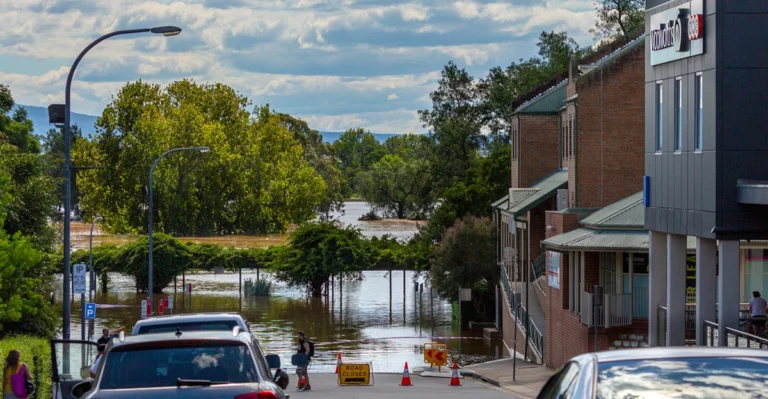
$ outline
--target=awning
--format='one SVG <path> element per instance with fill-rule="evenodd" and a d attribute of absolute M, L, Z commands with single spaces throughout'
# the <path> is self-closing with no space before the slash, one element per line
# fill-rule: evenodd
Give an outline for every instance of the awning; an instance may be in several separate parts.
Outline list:
<path fill-rule="evenodd" d="M 556 194 L 558 189 L 565 188 L 568 182 L 568 171 L 557 171 L 528 188 L 511 188 L 509 191 L 509 202 L 507 211 L 517 218 Z"/>
<path fill-rule="evenodd" d="M 586 228 L 580 228 L 552 237 L 541 242 L 543 248 L 557 252 L 578 251 L 605 252 L 648 252 L 649 233 L 645 230 L 597 230 Z M 687 244 L 687 248 L 688 252 L 695 251 L 695 237 L 688 237 Z"/>

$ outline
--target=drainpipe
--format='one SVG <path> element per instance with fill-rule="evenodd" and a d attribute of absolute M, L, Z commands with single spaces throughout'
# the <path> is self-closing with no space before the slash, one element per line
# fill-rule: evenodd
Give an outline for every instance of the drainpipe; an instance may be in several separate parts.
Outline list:
<path fill-rule="evenodd" d="M 574 176 L 574 187 L 572 188 L 574 192 L 574 207 L 578 207 L 578 191 L 576 188 L 578 185 L 578 131 L 579 133 L 578 124 L 578 99 L 573 101 L 574 109 L 574 121 L 573 144 L 574 150 L 573 148 Z"/>

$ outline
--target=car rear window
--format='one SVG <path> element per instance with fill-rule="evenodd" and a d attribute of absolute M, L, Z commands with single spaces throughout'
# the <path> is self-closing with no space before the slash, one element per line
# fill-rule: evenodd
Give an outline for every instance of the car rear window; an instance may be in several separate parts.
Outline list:
<path fill-rule="evenodd" d="M 155 325 L 146 325 L 139 328 L 138 334 L 175 332 L 178 327 L 182 331 L 227 331 L 231 330 L 239 324 L 234 320 L 222 320 L 220 321 L 209 321 L 191 322 Z"/>
<path fill-rule="evenodd" d="M 102 372 L 101 389 L 120 389 L 176 386 L 177 379 L 206 380 L 213 382 L 234 383 L 258 382 L 258 374 L 248 347 L 240 343 L 225 344 L 218 343 L 210 345 L 202 344 L 196 346 L 163 348 L 146 348 L 122 351 L 109 351 Z"/>
<path fill-rule="evenodd" d="M 713 358 L 677 358 L 608 362 L 600 363 L 598 367 L 598 399 L 631 398 L 635 399 L 650 398 L 677 398 L 716 399 L 765 398 L 768 385 L 768 359 L 760 358 L 739 357 Z"/>

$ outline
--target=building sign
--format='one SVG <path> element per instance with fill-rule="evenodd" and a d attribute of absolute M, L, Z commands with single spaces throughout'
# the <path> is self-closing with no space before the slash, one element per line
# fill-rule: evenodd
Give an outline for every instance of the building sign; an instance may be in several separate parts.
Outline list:
<path fill-rule="evenodd" d="M 688 255 L 686 265 L 686 303 L 696 303 L 696 255 Z"/>
<path fill-rule="evenodd" d="M 633 266 L 632 274 L 641 275 L 649 274 L 649 257 L 648 253 L 634 253 L 632 258 Z M 629 253 L 625 252 L 623 254 L 623 274 L 630 274 L 629 267 Z"/>
<path fill-rule="evenodd" d="M 704 24 L 705 17 L 704 13 L 703 0 L 694 0 L 671 9 L 652 15 L 650 25 L 651 59 L 651 65 L 657 65 L 697 55 L 704 54 Z"/>
<path fill-rule="evenodd" d="M 559 252 L 549 251 L 547 253 L 547 268 L 548 284 L 550 288 L 560 289 L 560 263 L 561 255 Z"/>

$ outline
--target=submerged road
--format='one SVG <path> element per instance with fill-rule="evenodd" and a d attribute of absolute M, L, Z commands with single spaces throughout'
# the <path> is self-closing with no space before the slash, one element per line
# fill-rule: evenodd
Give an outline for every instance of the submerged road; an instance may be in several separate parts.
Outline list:
<path fill-rule="evenodd" d="M 468 397 L 488 399 L 504 399 L 517 398 L 515 395 L 496 387 L 483 383 L 471 378 L 462 378 L 460 387 L 449 386 L 449 378 L 433 378 L 410 375 L 413 386 L 407 387 L 399 386 L 402 376 L 398 374 L 374 374 L 374 386 L 359 387 L 355 386 L 338 386 L 335 374 L 309 374 L 312 390 L 308 392 L 297 392 L 295 387 L 296 381 L 295 375 L 291 375 L 291 386 L 285 391 L 293 399 L 317 398 L 362 399 L 377 399 L 408 398 L 431 399 L 464 399 Z"/>

